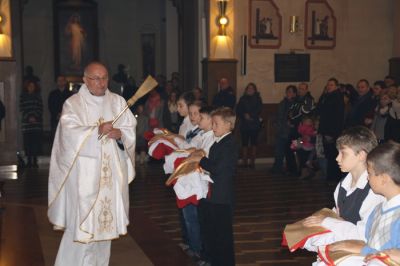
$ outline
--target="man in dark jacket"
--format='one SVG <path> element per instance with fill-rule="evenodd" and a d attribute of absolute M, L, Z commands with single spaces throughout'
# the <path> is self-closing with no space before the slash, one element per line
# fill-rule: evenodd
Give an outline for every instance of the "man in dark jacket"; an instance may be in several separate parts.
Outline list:
<path fill-rule="evenodd" d="M 57 83 L 57 88 L 50 92 L 48 99 L 48 106 L 50 113 L 51 131 L 51 135 L 52 139 L 53 139 L 61 114 L 63 105 L 66 99 L 72 95 L 72 92 L 69 91 L 67 87 L 67 81 L 65 77 L 63 76 L 58 76 L 56 81 Z"/>
<path fill-rule="evenodd" d="M 343 95 L 338 88 L 338 81 L 334 78 L 330 78 L 327 83 L 326 90 L 319 100 L 316 111 L 319 116 L 319 124 L 318 133 L 322 135 L 324 151 L 327 162 L 327 179 L 334 180 L 340 179 L 342 175 L 338 166 L 336 159 L 338 152 L 336 148 L 336 140 L 343 130 L 344 118 L 344 99 Z"/>
<path fill-rule="evenodd" d="M 297 132 L 297 127 L 298 125 L 301 121 L 304 115 L 309 115 L 314 111 L 315 107 L 315 102 L 313 97 L 310 93 L 309 91 L 308 84 L 306 83 L 300 83 L 298 86 L 298 95 L 294 103 L 290 108 L 290 119 L 291 123 L 296 130 Z"/>
<path fill-rule="evenodd" d="M 357 84 L 357 88 L 358 96 L 348 116 L 346 123 L 346 127 L 349 127 L 359 125 L 365 125 L 365 119 L 370 116 L 373 116 L 375 105 L 376 107 L 376 102 L 373 97 L 373 93 L 370 88 L 369 83 L 366 79 L 361 79 Z"/>
<path fill-rule="evenodd" d="M 224 78 L 220 78 L 222 79 L 219 82 L 219 91 L 214 97 L 212 103 L 213 106 L 218 107 L 229 107 L 232 109 L 234 109 L 236 103 L 236 99 L 235 94 L 233 89 L 230 85 L 228 79 Z"/>

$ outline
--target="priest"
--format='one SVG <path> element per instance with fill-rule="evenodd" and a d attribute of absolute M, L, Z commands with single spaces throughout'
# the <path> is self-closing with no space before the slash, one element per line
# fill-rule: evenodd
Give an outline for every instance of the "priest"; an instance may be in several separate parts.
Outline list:
<path fill-rule="evenodd" d="M 48 216 L 55 229 L 64 231 L 57 256 L 55 265 L 108 265 L 110 256 L 111 240 L 127 233 L 127 226 L 129 222 L 129 202 L 128 185 L 133 179 L 135 175 L 134 166 L 136 120 L 130 111 L 125 112 L 113 126 L 111 122 L 127 104 L 124 99 L 108 90 L 108 72 L 105 66 L 98 62 L 92 62 L 84 70 L 83 84 L 80 88 L 78 93 L 70 97 L 64 104 L 59 124 L 56 133 L 51 156 L 49 177 Z M 99 141 L 97 136 L 104 135 Z"/>

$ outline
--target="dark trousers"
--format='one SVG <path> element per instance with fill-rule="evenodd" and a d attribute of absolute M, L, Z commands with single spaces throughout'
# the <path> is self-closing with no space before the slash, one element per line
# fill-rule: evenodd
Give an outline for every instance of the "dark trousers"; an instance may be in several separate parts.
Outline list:
<path fill-rule="evenodd" d="M 286 143 L 285 148 L 285 154 L 287 171 L 291 173 L 292 174 L 298 174 L 298 168 L 294 151 L 290 148 L 290 147 L 292 140 L 289 139 Z"/>
<path fill-rule="evenodd" d="M 241 136 L 242 146 L 245 147 L 249 146 L 250 143 L 250 146 L 257 146 L 257 141 L 259 130 L 257 129 L 251 129 L 253 130 L 245 129 L 247 130 L 241 129 Z"/>
<path fill-rule="evenodd" d="M 308 151 L 303 149 L 298 149 L 297 151 L 299 167 L 299 171 L 300 171 L 306 166 L 306 162 L 309 160 L 312 153 L 312 150 Z"/>
<path fill-rule="evenodd" d="M 201 243 L 200 228 L 198 214 L 198 209 L 197 205 L 189 204 L 182 208 L 182 212 L 186 228 L 186 236 L 188 240 L 189 246 L 190 249 L 195 252 L 199 254 L 201 250 Z"/>
<path fill-rule="evenodd" d="M 41 151 L 41 143 L 42 131 L 38 130 L 39 131 L 29 131 L 23 132 L 23 134 L 24 148 L 26 156 L 34 156 L 34 157 L 39 155 Z"/>
<path fill-rule="evenodd" d="M 336 157 L 338 156 L 338 152 L 336 146 L 336 139 L 328 140 L 327 141 L 325 137 L 324 136 L 323 141 L 324 152 L 327 164 L 327 179 L 332 181 L 336 181 L 341 179 L 343 174 L 341 172 L 337 162 L 336 161 Z"/>
<path fill-rule="evenodd" d="M 232 207 L 227 204 L 218 204 L 212 203 L 202 200 L 199 206 L 200 223 L 200 227 L 202 235 L 203 247 L 203 259 L 210 262 L 212 266 L 226 266 L 235 265 L 234 243 L 233 236 L 233 216 Z"/>
<path fill-rule="evenodd" d="M 292 141 L 298 139 L 300 136 L 298 132 L 297 131 L 297 126 L 295 126 L 291 128 L 289 134 L 289 138 L 285 146 L 285 154 L 287 170 L 292 174 L 298 174 L 298 166 L 296 160 L 295 152 L 290 148 Z"/>
<path fill-rule="evenodd" d="M 283 171 L 283 164 L 285 156 L 285 152 L 288 141 L 288 137 L 285 137 L 277 136 L 276 139 L 275 147 L 274 152 L 275 152 L 274 157 L 274 163 L 273 168 L 278 171 Z"/>
<path fill-rule="evenodd" d="M 189 246 L 188 231 L 187 233 L 186 225 L 183 213 L 183 210 L 180 208 L 178 208 L 179 218 L 181 229 L 182 238 L 182 242 L 186 245 Z"/>

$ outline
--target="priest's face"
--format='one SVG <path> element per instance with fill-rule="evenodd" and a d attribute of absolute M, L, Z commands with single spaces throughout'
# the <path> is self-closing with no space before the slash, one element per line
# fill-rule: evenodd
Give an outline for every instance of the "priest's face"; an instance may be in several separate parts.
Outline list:
<path fill-rule="evenodd" d="M 107 90 L 108 80 L 108 72 L 106 68 L 102 65 L 98 64 L 91 64 L 86 70 L 83 79 L 91 94 L 95 95 L 96 96 L 100 96 L 104 95 L 106 90 Z"/>

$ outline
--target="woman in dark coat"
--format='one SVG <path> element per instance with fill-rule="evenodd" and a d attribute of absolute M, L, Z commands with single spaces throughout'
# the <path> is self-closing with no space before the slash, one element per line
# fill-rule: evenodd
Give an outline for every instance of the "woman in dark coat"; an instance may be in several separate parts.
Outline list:
<path fill-rule="evenodd" d="M 25 153 L 28 159 L 27 167 L 38 167 L 37 158 L 40 152 L 41 148 L 42 125 L 43 121 L 42 119 L 43 109 L 42 99 L 40 93 L 38 85 L 35 82 L 31 81 L 26 84 L 20 97 L 20 110 L 22 119 L 21 123 L 21 127 L 23 135 L 24 147 Z"/>
<path fill-rule="evenodd" d="M 248 167 L 246 166 L 254 167 L 255 160 L 256 156 L 256 150 L 258 134 L 261 127 L 261 123 L 260 116 L 262 109 L 262 100 L 255 84 L 250 82 L 247 86 L 243 95 L 240 99 L 236 110 L 238 116 L 240 120 L 240 129 L 242 140 L 242 150 L 243 166 Z M 248 160 L 250 157 L 250 164 L 248 164 Z"/>

